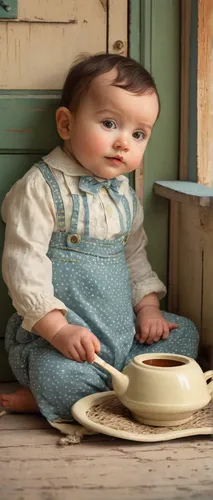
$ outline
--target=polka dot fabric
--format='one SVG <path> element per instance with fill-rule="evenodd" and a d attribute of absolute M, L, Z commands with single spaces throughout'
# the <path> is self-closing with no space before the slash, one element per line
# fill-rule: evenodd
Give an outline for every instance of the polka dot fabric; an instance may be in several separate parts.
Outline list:
<path fill-rule="evenodd" d="M 137 354 L 151 352 L 169 352 L 183 354 L 193 357 L 197 355 L 198 336 L 195 326 L 187 319 L 166 313 L 163 313 L 167 319 L 178 323 L 179 328 L 171 333 L 168 339 L 149 346 L 137 343 L 135 339 L 134 314 L 131 301 L 131 286 L 124 251 L 126 240 L 132 224 L 129 207 L 125 198 L 126 216 L 126 230 L 113 240 L 100 240 L 88 237 L 87 233 L 73 238 L 73 229 L 71 221 L 70 233 L 60 231 L 53 233 L 48 255 L 52 262 L 54 291 L 56 296 L 65 303 L 68 309 L 66 317 L 69 323 L 86 327 L 98 337 L 101 343 L 100 357 L 120 370 Z M 21 327 L 22 319 L 15 313 L 9 320 L 6 333 L 6 348 L 9 353 L 9 362 L 16 377 L 21 384 L 30 388 L 35 397 L 41 412 L 48 420 L 64 419 L 71 420 L 71 408 L 76 401 L 89 394 L 109 390 L 111 386 L 110 376 L 97 366 L 92 364 L 75 362 L 66 358 L 39 336 L 25 330 Z M 59 229 L 64 227 L 63 203 L 58 185 L 52 173 L 45 164 L 38 165 L 51 188 L 60 225 Z M 89 227 L 89 210 L 85 209 L 85 227 Z"/>

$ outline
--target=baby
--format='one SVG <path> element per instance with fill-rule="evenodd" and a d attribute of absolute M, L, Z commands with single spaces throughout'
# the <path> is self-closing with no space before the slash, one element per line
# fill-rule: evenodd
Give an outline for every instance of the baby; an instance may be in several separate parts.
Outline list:
<path fill-rule="evenodd" d="M 63 142 L 63 147 L 58 147 L 31 168 L 12 188 L 3 202 L 2 215 L 6 225 L 5 242 L 3 256 L 3 273 L 16 313 L 10 318 L 6 333 L 6 347 L 13 372 L 22 387 L 14 394 L 0 396 L 0 403 L 6 410 L 19 412 L 40 411 L 50 422 L 58 419 L 72 420 L 71 406 L 82 397 L 111 388 L 110 376 L 94 363 L 95 353 L 120 370 L 135 356 L 142 353 L 169 352 L 196 357 L 198 340 L 196 328 L 189 320 L 159 310 L 159 301 L 166 293 L 165 287 L 149 264 L 145 249 L 147 241 L 143 226 L 143 209 L 126 176 L 139 167 L 159 112 L 159 97 L 153 77 L 139 64 L 132 59 L 112 54 L 98 54 L 84 59 L 73 66 L 69 72 L 64 85 L 60 106 L 56 113 L 57 130 Z"/>

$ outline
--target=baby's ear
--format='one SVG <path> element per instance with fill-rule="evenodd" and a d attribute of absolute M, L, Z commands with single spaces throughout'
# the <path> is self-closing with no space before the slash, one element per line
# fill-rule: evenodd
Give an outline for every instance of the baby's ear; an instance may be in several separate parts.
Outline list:
<path fill-rule="evenodd" d="M 58 132 L 60 136 L 63 140 L 67 140 L 70 139 L 72 120 L 72 115 L 68 108 L 64 107 L 59 107 L 56 112 L 56 123 Z"/>

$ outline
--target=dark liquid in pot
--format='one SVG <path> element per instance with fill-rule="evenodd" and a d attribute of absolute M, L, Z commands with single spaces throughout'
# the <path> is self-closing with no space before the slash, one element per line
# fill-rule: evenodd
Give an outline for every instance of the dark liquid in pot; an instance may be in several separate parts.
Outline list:
<path fill-rule="evenodd" d="M 148 359 L 142 362 L 144 363 L 144 364 L 153 366 L 162 367 L 172 367 L 181 366 L 185 364 L 185 363 L 175 360 L 169 359 L 165 359 L 161 358 L 163 359 Z"/>

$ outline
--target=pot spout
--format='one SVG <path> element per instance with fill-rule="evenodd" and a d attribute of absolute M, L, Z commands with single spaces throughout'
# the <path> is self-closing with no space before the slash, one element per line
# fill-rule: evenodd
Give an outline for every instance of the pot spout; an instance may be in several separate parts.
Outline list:
<path fill-rule="evenodd" d="M 120 397 L 124 395 L 127 389 L 129 384 L 129 380 L 128 376 L 123 374 L 100 358 L 100 357 L 96 355 L 94 361 L 97 364 L 103 368 L 107 371 L 112 375 L 112 380 L 113 388 L 117 396 Z"/>
<path fill-rule="evenodd" d="M 118 374 L 112 376 L 112 380 L 113 388 L 115 392 L 118 397 L 123 397 L 127 390 L 129 384 L 129 380 L 128 376 L 123 374 L 120 372 L 118 372 Z"/>

